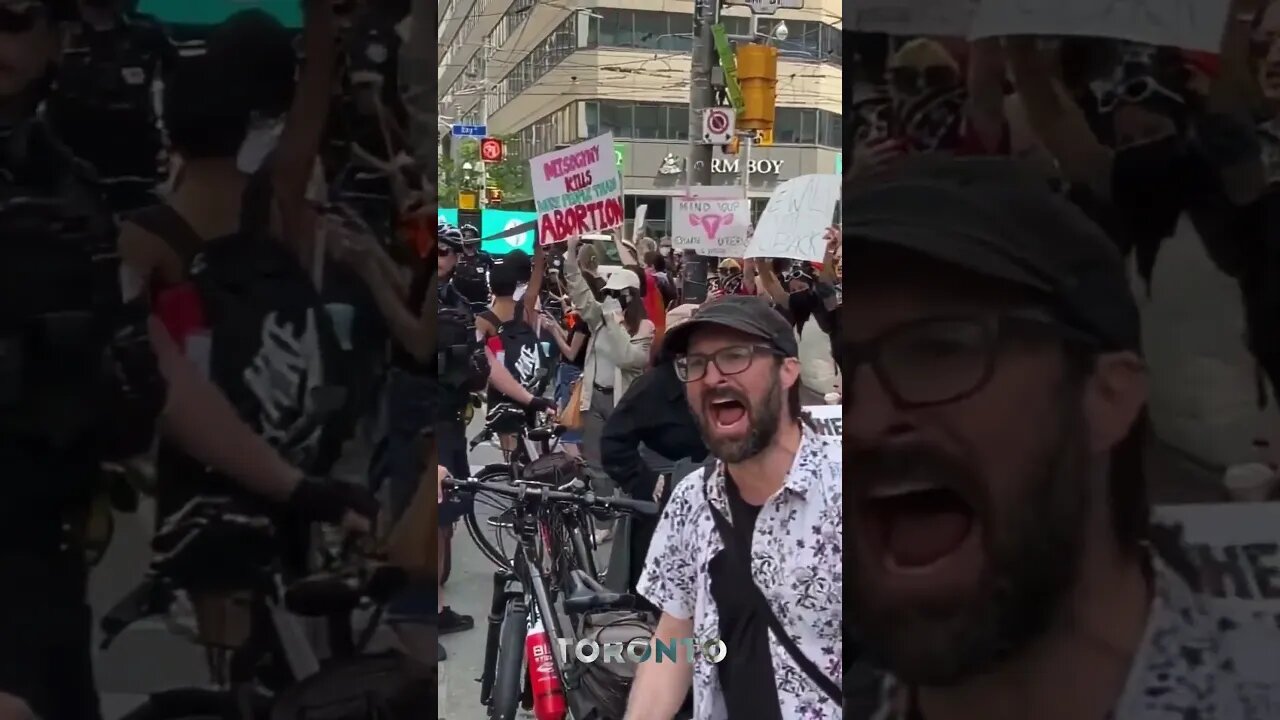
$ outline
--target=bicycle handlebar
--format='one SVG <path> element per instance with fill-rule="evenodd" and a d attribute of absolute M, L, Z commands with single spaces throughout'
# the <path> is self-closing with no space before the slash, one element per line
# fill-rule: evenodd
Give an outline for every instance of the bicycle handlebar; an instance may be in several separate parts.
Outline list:
<path fill-rule="evenodd" d="M 590 491 L 580 492 L 564 492 L 527 484 L 483 482 L 475 478 L 458 479 L 446 478 L 443 482 L 446 487 L 465 492 L 490 492 L 520 500 L 532 497 L 542 502 L 575 504 L 579 506 L 626 512 L 646 516 L 656 516 L 661 508 L 654 502 L 620 497 L 601 497 Z"/>

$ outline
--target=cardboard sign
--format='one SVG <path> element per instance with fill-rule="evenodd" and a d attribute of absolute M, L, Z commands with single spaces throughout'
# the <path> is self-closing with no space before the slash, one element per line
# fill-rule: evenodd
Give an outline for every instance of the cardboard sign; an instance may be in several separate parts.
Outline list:
<path fill-rule="evenodd" d="M 1153 523 L 1165 526 L 1181 526 L 1184 545 L 1191 562 L 1199 571 L 1202 592 L 1217 600 L 1222 608 L 1241 617 L 1253 617 L 1266 620 L 1270 624 L 1280 624 L 1280 537 L 1276 534 L 1280 525 L 1280 503 L 1232 503 L 1228 504 L 1166 506 L 1154 508 Z"/>
<path fill-rule="evenodd" d="M 787 180 L 778 186 L 761 216 L 744 257 L 784 258 L 821 263 L 825 254 L 825 232 L 834 222 L 834 212 L 840 197 L 840 176 L 812 174 Z"/>
<path fill-rule="evenodd" d="M 975 39 L 1014 35 L 1085 36 L 1123 39 L 1144 43 L 1215 53 L 1219 52 L 1230 4 L 1228 0 L 1046 0 L 982 0 L 975 15 L 970 36 Z"/>
<path fill-rule="evenodd" d="M 538 214 L 540 244 L 546 245 L 562 242 L 571 236 L 608 230 L 624 225 L 624 211 L 621 185 L 613 151 L 612 134 L 605 134 L 574 146 L 535 157 L 530 162 L 533 193 Z"/>
<path fill-rule="evenodd" d="M 745 198 L 712 199 L 708 198 L 676 198 L 673 205 L 672 230 L 672 246 L 675 251 L 693 250 L 702 255 L 714 257 L 744 258 L 747 249 L 750 226 L 750 201 Z"/>
<path fill-rule="evenodd" d="M 842 437 L 843 433 L 842 422 L 844 409 L 842 405 L 823 405 L 821 406 L 805 406 L 803 410 L 817 426 L 820 434 L 837 437 Z"/>
<path fill-rule="evenodd" d="M 882 33 L 899 36 L 915 36 L 920 35 L 958 37 L 967 37 L 974 12 L 974 0 L 860 0 L 854 5 L 852 29 L 857 32 Z"/>

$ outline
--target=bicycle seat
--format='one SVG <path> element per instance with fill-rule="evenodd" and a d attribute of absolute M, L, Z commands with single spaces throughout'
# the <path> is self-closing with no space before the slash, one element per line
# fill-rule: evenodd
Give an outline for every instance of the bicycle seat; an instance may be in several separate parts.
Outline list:
<path fill-rule="evenodd" d="M 557 425 L 551 428 L 543 427 L 535 428 L 528 430 L 527 437 L 530 441 L 537 442 L 547 442 L 555 438 L 562 436 L 568 429 L 562 425 Z"/>
<path fill-rule="evenodd" d="M 612 592 L 580 570 L 576 570 L 571 574 L 571 579 L 563 606 L 567 614 L 583 614 L 595 611 L 632 609 L 635 604 L 635 597 L 628 593 Z"/>
<path fill-rule="evenodd" d="M 635 605 L 635 596 L 628 593 L 620 593 L 608 591 L 602 592 L 595 592 L 581 587 L 579 591 L 566 598 L 563 603 L 564 610 L 567 614 L 578 615 L 596 611 L 633 609 Z"/>

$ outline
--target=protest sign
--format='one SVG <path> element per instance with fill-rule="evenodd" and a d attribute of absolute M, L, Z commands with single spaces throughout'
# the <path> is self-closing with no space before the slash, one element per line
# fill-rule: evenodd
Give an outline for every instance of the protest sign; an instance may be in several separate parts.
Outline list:
<path fill-rule="evenodd" d="M 613 149 L 612 134 L 605 134 L 574 146 L 535 157 L 530 161 L 533 192 L 539 219 L 539 242 L 544 245 L 562 242 L 572 235 L 600 232 L 621 226 L 624 222 L 622 191 Z"/>
<path fill-rule="evenodd" d="M 1228 0 L 1048 0 L 982 0 L 973 19 L 970 36 L 975 39 L 1015 35 L 1082 36 L 1124 39 L 1144 43 L 1215 53 L 1219 52 L 1230 4 Z"/>
<path fill-rule="evenodd" d="M 1187 558 L 1197 571 L 1201 591 L 1214 599 L 1223 610 L 1241 618 L 1251 617 L 1264 620 L 1271 625 L 1280 624 L 1280 545 L 1277 541 L 1276 528 L 1280 526 L 1280 503 L 1233 503 L 1229 504 L 1161 506 L 1154 509 L 1153 524 L 1180 529 Z"/>
<path fill-rule="evenodd" d="M 928 35 L 933 36 L 967 37 L 974 9 L 974 0 L 861 0 L 854 5 L 852 29 L 857 32 L 880 33 L 902 36 Z"/>
<path fill-rule="evenodd" d="M 672 218 L 672 246 L 675 251 L 693 250 L 704 256 L 740 258 L 744 257 L 747 247 L 750 224 L 750 201 L 745 198 L 675 198 L 674 203 L 674 214 Z"/>
<path fill-rule="evenodd" d="M 823 405 L 821 406 L 805 406 L 803 410 L 815 424 L 820 434 L 829 436 L 842 437 L 843 433 L 842 423 L 843 415 L 843 405 Z"/>
<path fill-rule="evenodd" d="M 825 254 L 824 232 L 833 224 L 835 208 L 840 196 L 840 176 L 812 174 L 797 177 L 781 183 L 774 192 L 756 226 L 745 257 L 785 258 L 821 263 Z"/>

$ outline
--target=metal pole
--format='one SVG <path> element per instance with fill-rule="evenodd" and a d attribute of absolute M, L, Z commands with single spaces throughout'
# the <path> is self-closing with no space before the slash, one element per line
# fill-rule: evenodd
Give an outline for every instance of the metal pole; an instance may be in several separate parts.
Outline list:
<path fill-rule="evenodd" d="M 491 57 L 489 53 L 489 47 L 486 43 L 480 50 L 484 61 L 482 66 L 481 79 L 482 83 L 480 105 L 481 118 L 480 116 L 481 125 L 485 127 L 485 133 L 488 134 L 488 64 Z M 487 202 L 486 192 L 487 188 L 487 162 L 477 153 L 478 160 L 480 167 L 480 189 L 478 195 L 477 206 L 482 212 Z"/>
<path fill-rule="evenodd" d="M 689 128 L 689 152 L 686 164 L 686 179 L 689 186 L 711 184 L 712 146 L 702 143 L 700 138 L 703 110 L 713 107 L 714 97 L 711 80 L 712 70 L 718 63 L 712 29 L 719 19 L 719 0 L 695 0 L 694 31 L 691 65 Z"/>
<path fill-rule="evenodd" d="M 744 197 L 750 197 L 750 173 L 751 151 L 755 133 L 751 131 L 747 131 L 740 134 L 741 138 L 742 152 L 742 167 L 741 171 L 742 183 L 744 191 Z"/>
<path fill-rule="evenodd" d="M 688 153 L 685 166 L 686 182 L 688 186 L 711 185 L 713 147 L 702 143 L 700 136 L 704 110 L 713 106 L 714 94 L 711 81 L 712 71 L 718 62 L 712 27 L 719 21 L 719 0 L 694 0 L 693 43 L 691 62 Z M 686 302 L 700 302 L 706 297 L 709 259 L 702 256 L 693 256 L 686 261 L 683 268 L 683 290 Z"/>

